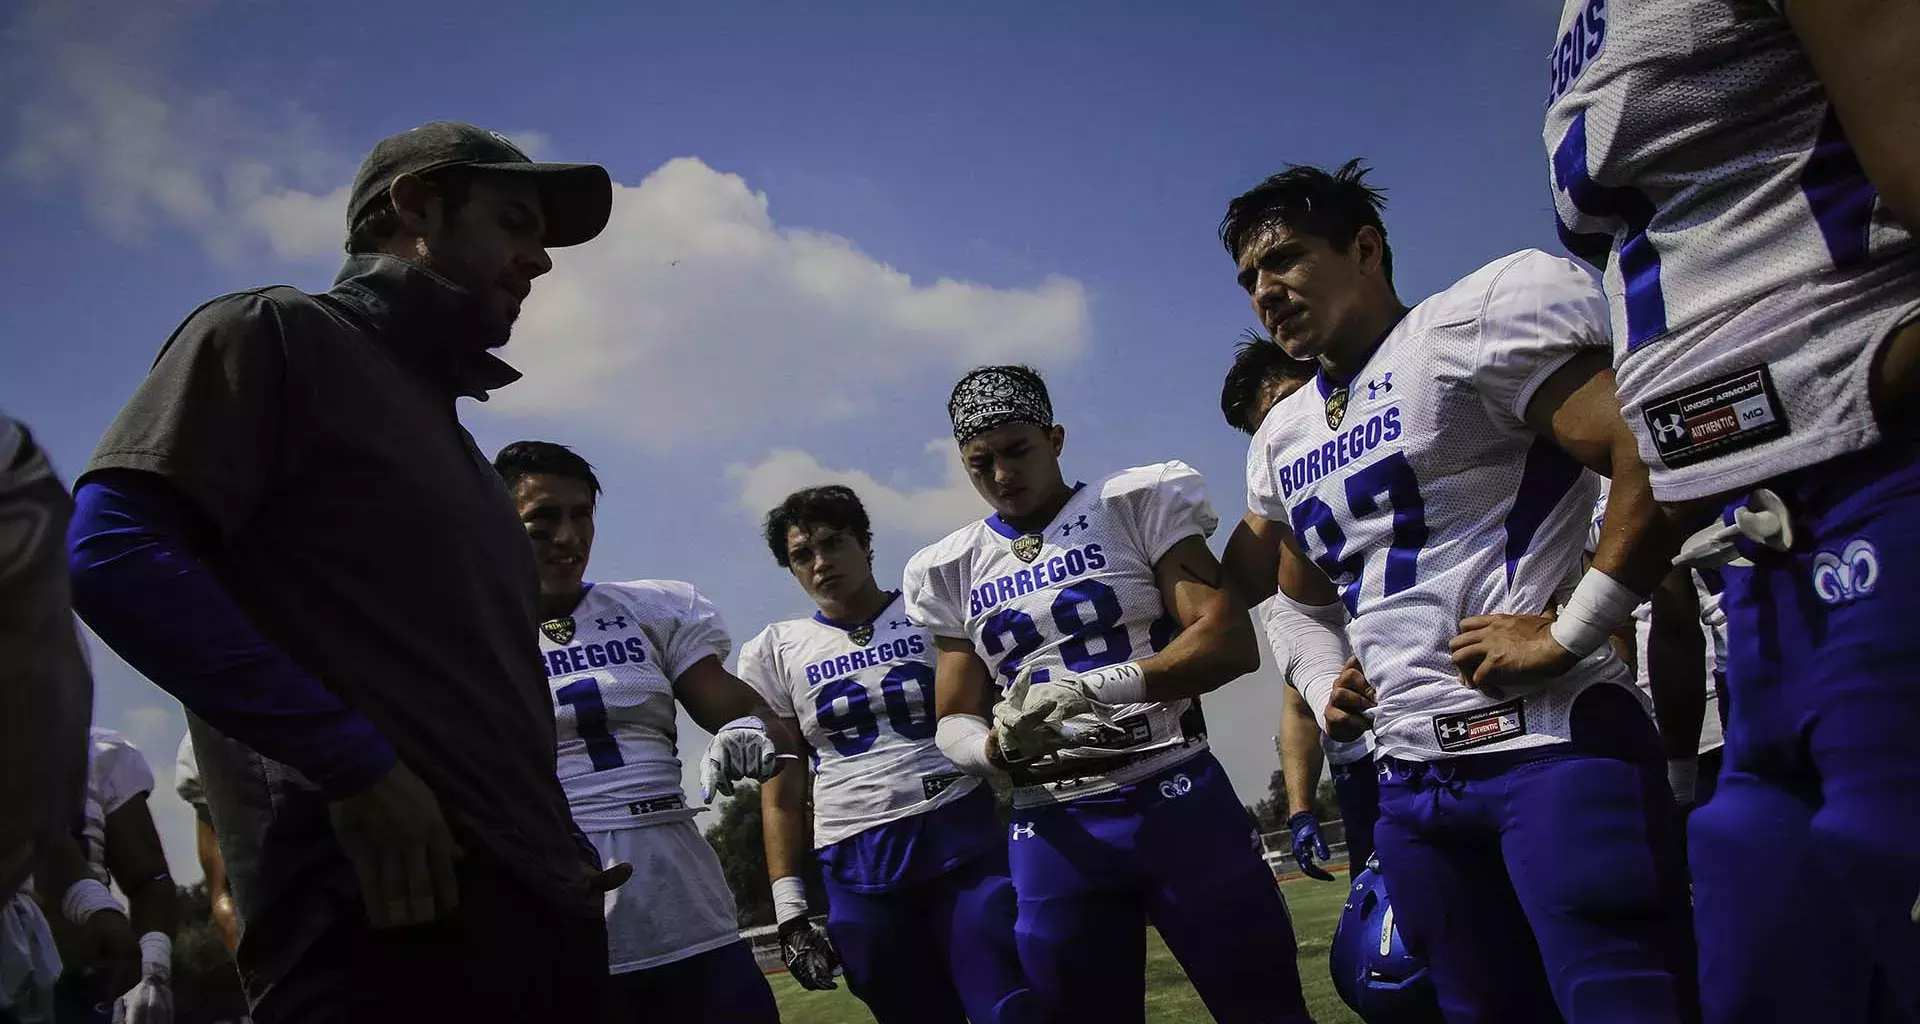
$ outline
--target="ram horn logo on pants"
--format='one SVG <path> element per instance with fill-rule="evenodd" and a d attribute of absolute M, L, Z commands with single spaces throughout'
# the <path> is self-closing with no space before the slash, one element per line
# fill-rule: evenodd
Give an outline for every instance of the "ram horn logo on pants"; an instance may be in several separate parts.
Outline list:
<path fill-rule="evenodd" d="M 1869 596 L 1876 587 L 1880 570 L 1876 548 L 1865 538 L 1856 538 L 1848 543 L 1839 555 L 1824 550 L 1817 553 L 1812 561 L 1812 582 L 1817 595 L 1827 604 L 1837 606 Z"/>
<path fill-rule="evenodd" d="M 1160 782 L 1158 789 L 1162 797 L 1169 800 L 1185 795 L 1191 791 L 1193 784 L 1189 777 L 1184 774 L 1177 774 Z"/>

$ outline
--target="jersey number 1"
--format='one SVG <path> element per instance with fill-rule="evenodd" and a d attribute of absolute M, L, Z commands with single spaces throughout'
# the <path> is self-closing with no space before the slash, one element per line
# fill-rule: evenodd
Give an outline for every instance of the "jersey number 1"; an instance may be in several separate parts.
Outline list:
<path fill-rule="evenodd" d="M 625 764 L 617 741 L 610 731 L 607 715 L 597 677 L 587 676 L 570 683 L 555 691 L 556 701 L 574 708 L 576 730 L 587 751 L 594 771 L 602 771 L 621 767 Z"/>

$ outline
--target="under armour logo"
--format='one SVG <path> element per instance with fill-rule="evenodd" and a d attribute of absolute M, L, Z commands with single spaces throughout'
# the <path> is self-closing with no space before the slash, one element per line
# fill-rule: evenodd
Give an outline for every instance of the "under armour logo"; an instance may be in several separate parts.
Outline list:
<path fill-rule="evenodd" d="M 1188 794 L 1193 789 L 1193 784 L 1189 777 L 1184 774 L 1177 774 L 1160 782 L 1158 789 L 1163 798 L 1171 800 Z"/>
<path fill-rule="evenodd" d="M 1867 597 L 1876 589 L 1880 570 L 1876 548 L 1866 538 L 1856 538 L 1848 543 L 1839 555 L 1823 550 L 1815 555 L 1812 566 L 1812 582 L 1817 595 L 1826 604 L 1837 606 Z"/>
<path fill-rule="evenodd" d="M 1063 524 L 1060 530 L 1061 536 L 1070 536 L 1075 529 L 1086 530 L 1090 529 L 1086 515 L 1082 514 L 1077 516 L 1075 521 Z"/>
<path fill-rule="evenodd" d="M 1029 823 L 1016 823 L 1011 825 L 1011 841 L 1018 841 L 1024 838 L 1033 838 L 1035 834 L 1035 826 Z"/>
<path fill-rule="evenodd" d="M 913 624 L 908 620 L 888 620 L 887 627 L 889 630 L 909 627 Z"/>
<path fill-rule="evenodd" d="M 1659 442 L 1671 442 L 1678 441 L 1684 438 L 1686 434 L 1683 416 L 1678 411 L 1666 416 L 1652 421 Z"/>
<path fill-rule="evenodd" d="M 599 630 L 604 631 L 617 628 L 626 629 L 628 624 L 625 616 L 615 616 L 610 618 L 597 618 L 596 622 Z"/>
<path fill-rule="evenodd" d="M 1392 389 L 1392 371 L 1383 374 L 1382 378 L 1377 382 L 1371 379 L 1368 380 L 1369 399 L 1377 399 L 1381 394 L 1390 393 Z"/>
<path fill-rule="evenodd" d="M 1444 739 L 1458 739 L 1463 738 L 1467 735 L 1468 729 L 1464 723 L 1456 721 L 1450 721 L 1440 724 L 1439 731 Z"/>

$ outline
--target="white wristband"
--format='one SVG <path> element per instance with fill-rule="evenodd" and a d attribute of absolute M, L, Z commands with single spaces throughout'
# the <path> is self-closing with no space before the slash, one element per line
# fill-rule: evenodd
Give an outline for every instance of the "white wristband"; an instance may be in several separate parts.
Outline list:
<path fill-rule="evenodd" d="M 786 876 L 772 881 L 771 885 L 772 897 L 777 923 L 784 924 L 793 919 L 805 917 L 808 912 L 808 904 L 804 883 L 801 878 L 794 876 Z"/>
<path fill-rule="evenodd" d="M 987 757 L 987 743 L 991 730 L 986 720 L 976 715 L 954 714 L 941 717 L 936 726 L 936 745 L 955 767 L 971 775 L 990 777 L 1000 774 Z"/>
<path fill-rule="evenodd" d="M 71 885 L 63 896 L 61 903 L 62 914 L 73 924 L 83 925 L 96 913 L 109 910 L 125 915 L 125 909 L 113 896 L 106 886 L 95 879 L 84 878 Z"/>
<path fill-rule="evenodd" d="M 163 932 L 153 931 L 142 934 L 138 940 L 141 951 L 142 977 L 158 977 L 163 979 L 170 976 L 171 958 L 171 938 Z"/>
<path fill-rule="evenodd" d="M 1589 568 L 1549 629 L 1553 639 L 1578 658 L 1584 658 L 1607 643 L 1613 632 L 1626 622 L 1643 599 L 1597 568 Z"/>
<path fill-rule="evenodd" d="M 1111 706 L 1146 702 L 1144 671 L 1136 660 L 1105 667 L 1078 676 L 1095 701 Z"/>

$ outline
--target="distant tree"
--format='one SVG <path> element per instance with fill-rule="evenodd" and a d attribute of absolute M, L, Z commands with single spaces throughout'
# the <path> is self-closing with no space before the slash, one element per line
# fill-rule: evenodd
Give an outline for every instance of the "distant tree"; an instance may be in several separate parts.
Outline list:
<path fill-rule="evenodd" d="M 721 805 L 718 822 L 704 834 L 719 858 L 726 881 L 735 898 L 739 925 L 745 928 L 775 923 L 765 856 L 760 798 L 757 784 L 746 782 L 736 785 L 736 794 Z M 815 857 L 803 857 L 802 876 L 806 884 L 811 908 L 816 913 L 824 913 L 826 905 L 820 881 L 820 870 Z"/>
<path fill-rule="evenodd" d="M 1246 808 L 1264 833 L 1283 830 L 1289 817 L 1284 770 L 1276 769 L 1270 775 L 1267 796 Z M 1340 814 L 1332 783 L 1329 778 L 1323 778 L 1316 790 L 1311 807 L 1317 817 L 1323 822 L 1339 818 Z"/>

